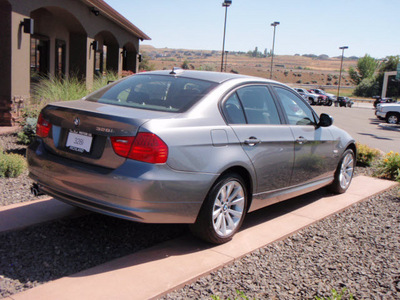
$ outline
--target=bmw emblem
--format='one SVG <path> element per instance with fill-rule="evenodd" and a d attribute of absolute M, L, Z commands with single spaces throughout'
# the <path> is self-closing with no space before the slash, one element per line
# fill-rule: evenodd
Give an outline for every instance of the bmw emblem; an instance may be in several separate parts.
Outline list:
<path fill-rule="evenodd" d="M 77 116 L 74 120 L 74 124 L 77 128 L 80 124 L 80 120 Z"/>

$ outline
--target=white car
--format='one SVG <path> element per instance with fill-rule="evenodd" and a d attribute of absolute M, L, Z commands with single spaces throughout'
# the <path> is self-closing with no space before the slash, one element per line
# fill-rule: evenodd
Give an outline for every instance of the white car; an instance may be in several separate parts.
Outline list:
<path fill-rule="evenodd" d="M 378 104 L 376 109 L 375 114 L 379 119 L 385 119 L 387 123 L 392 124 L 396 124 L 400 123 L 400 102 L 396 102 L 398 103 L 386 103 Z"/>
<path fill-rule="evenodd" d="M 309 92 L 305 89 L 301 88 L 294 88 L 294 90 L 300 94 L 310 105 L 316 105 L 314 104 L 318 103 L 318 95 L 314 94 L 313 94 Z"/>

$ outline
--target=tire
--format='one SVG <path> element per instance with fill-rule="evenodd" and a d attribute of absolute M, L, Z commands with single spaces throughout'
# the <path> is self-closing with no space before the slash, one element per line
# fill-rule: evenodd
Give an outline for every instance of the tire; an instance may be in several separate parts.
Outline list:
<path fill-rule="evenodd" d="M 335 172 L 334 179 L 333 183 L 328 188 L 333 192 L 339 194 L 346 192 L 346 191 L 350 185 L 351 181 L 353 177 L 355 165 L 356 163 L 355 154 L 352 149 L 347 149 L 343 154 Z"/>
<path fill-rule="evenodd" d="M 400 114 L 398 113 L 393 112 L 389 112 L 388 114 L 387 112 L 386 118 L 386 122 L 390 124 L 395 124 L 399 123 L 400 119 Z"/>
<path fill-rule="evenodd" d="M 316 104 L 313 98 L 311 96 L 309 99 L 309 104 L 311 105 L 315 105 Z"/>
<path fill-rule="evenodd" d="M 327 101 L 326 106 L 332 106 L 333 103 L 332 100 L 328 100 L 328 103 Z"/>
<path fill-rule="evenodd" d="M 245 183 L 241 176 L 232 173 L 228 173 L 220 177 L 213 186 L 209 192 L 202 207 L 195 223 L 190 225 L 190 229 L 194 235 L 208 242 L 215 244 L 222 244 L 230 241 L 236 232 L 238 231 L 242 224 L 247 211 L 248 193 Z"/>

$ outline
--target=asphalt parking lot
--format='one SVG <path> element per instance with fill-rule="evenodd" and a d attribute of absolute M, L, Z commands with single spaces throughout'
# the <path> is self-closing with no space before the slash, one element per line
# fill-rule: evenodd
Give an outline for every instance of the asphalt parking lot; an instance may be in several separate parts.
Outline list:
<path fill-rule="evenodd" d="M 347 131 L 359 143 L 368 145 L 370 147 L 378 149 L 386 153 L 391 151 L 400 152 L 400 130 L 394 130 L 386 126 L 379 126 L 380 122 L 386 125 L 384 121 L 380 120 L 375 117 L 375 112 L 370 103 L 371 108 L 365 104 L 361 107 L 354 107 L 350 108 L 330 106 L 313 106 L 314 110 L 319 114 L 324 113 L 330 114 L 334 119 L 334 125 Z"/>

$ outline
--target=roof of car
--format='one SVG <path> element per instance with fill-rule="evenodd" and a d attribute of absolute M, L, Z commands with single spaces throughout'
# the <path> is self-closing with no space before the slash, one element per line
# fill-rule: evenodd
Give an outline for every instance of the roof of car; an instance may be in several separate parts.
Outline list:
<path fill-rule="evenodd" d="M 148 74 L 157 75 L 168 75 L 178 77 L 182 77 L 195 79 L 209 81 L 217 83 L 221 83 L 227 81 L 227 80 L 243 78 L 244 79 L 252 79 L 258 81 L 273 82 L 263 78 L 237 74 L 220 72 L 202 71 L 186 70 L 175 68 L 172 70 L 165 70 L 159 71 L 143 72 L 136 75 L 144 75 Z"/>

